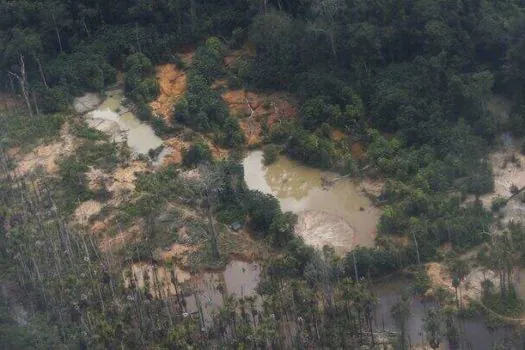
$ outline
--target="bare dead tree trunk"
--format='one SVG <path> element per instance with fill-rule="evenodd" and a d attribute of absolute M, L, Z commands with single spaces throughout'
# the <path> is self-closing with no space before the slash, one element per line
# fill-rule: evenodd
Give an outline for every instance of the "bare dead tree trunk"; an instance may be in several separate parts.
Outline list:
<path fill-rule="evenodd" d="M 32 97 L 35 108 L 35 109 L 37 116 L 40 116 L 40 112 L 38 106 L 36 96 L 33 90 L 32 93 Z"/>
<path fill-rule="evenodd" d="M 46 80 L 41 63 L 39 58 L 35 57 L 37 56 L 35 55 L 34 54 L 35 60 L 37 63 L 40 75 L 43 83 L 46 88 L 50 88 L 49 87 Z"/>
<path fill-rule="evenodd" d="M 52 12 L 52 18 L 54 25 L 54 27 L 58 42 L 59 45 L 60 53 L 63 53 L 63 48 L 60 34 L 56 21 L 55 16 Z"/>
<path fill-rule="evenodd" d="M 15 73 L 11 71 L 8 72 L 10 75 L 17 79 L 20 85 L 21 91 L 23 95 L 29 114 L 32 119 L 33 115 L 33 114 L 29 97 L 29 93 L 27 83 L 26 72 L 25 67 L 25 63 L 23 55 L 19 54 L 20 72 L 20 74 Z"/>
<path fill-rule="evenodd" d="M 417 256 L 418 266 L 421 267 L 421 264 L 419 251 L 418 244 L 415 234 L 415 233 L 412 229 L 412 234 L 416 250 Z"/>
<path fill-rule="evenodd" d="M 82 17 L 82 23 L 85 31 L 88 37 L 90 37 L 90 33 L 87 26 L 85 19 L 85 17 Z"/>

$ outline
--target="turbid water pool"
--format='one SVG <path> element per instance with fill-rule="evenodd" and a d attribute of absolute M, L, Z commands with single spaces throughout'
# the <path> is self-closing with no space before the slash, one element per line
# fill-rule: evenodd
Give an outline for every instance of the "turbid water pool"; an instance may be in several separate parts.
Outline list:
<path fill-rule="evenodd" d="M 148 124 L 141 122 L 129 109 L 122 105 L 124 99 L 123 90 L 113 90 L 107 92 L 107 97 L 95 110 L 87 114 L 86 118 L 90 126 L 107 133 L 116 142 L 126 141 L 131 150 L 140 154 L 147 154 L 150 149 L 155 149 L 162 145 L 162 141 Z"/>
<path fill-rule="evenodd" d="M 373 206 L 372 202 L 360 191 L 357 183 L 347 178 L 341 178 L 336 174 L 304 166 L 283 156 L 274 163 L 268 166 L 263 165 L 263 151 L 252 151 L 243 161 L 246 185 L 251 189 L 274 195 L 279 200 L 282 211 L 290 211 L 298 214 L 298 222 L 296 228 L 296 233 L 304 238 L 306 243 L 321 249 L 325 245 L 330 245 L 339 253 L 344 253 L 349 251 L 357 245 L 371 247 L 375 245 L 376 228 L 380 215 L 380 210 Z M 332 185 L 326 186 L 324 179 L 331 179 Z"/>

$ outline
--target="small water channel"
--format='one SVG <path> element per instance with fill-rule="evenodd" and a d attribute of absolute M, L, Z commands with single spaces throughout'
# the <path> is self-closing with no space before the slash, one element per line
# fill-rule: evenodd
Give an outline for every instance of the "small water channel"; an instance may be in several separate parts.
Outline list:
<path fill-rule="evenodd" d="M 350 179 L 344 178 L 337 181 L 331 186 L 323 186 L 323 178 L 335 179 L 339 175 L 304 166 L 283 156 L 274 163 L 268 166 L 263 165 L 263 151 L 252 151 L 243 161 L 246 185 L 251 189 L 274 195 L 279 200 L 282 211 L 290 211 L 298 214 L 298 223 L 296 227 L 296 233 L 304 238 L 306 243 L 319 248 L 326 244 L 331 245 L 339 253 L 347 252 L 357 245 L 368 247 L 373 247 L 375 243 L 376 229 L 380 214 L 380 210 L 374 206 L 368 198 L 358 189 L 358 185 Z"/>
<path fill-rule="evenodd" d="M 150 149 L 155 149 L 163 144 L 162 140 L 158 137 L 150 126 L 140 121 L 129 109 L 122 105 L 124 98 L 123 90 L 112 90 L 107 92 L 107 97 L 94 111 L 90 112 L 85 116 L 90 126 L 102 131 L 110 135 L 113 141 L 118 142 L 125 140 L 132 151 L 141 154 L 147 154 Z"/>

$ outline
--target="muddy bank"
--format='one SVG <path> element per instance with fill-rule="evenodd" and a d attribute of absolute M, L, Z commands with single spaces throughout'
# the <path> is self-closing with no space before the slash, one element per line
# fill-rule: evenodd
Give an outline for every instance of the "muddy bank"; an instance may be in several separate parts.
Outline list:
<path fill-rule="evenodd" d="M 296 233 L 304 238 L 307 243 L 318 248 L 328 243 L 336 249 L 338 253 L 344 253 L 349 251 L 357 245 L 369 247 L 373 247 L 375 243 L 376 229 L 380 214 L 380 210 L 374 206 L 359 188 L 358 184 L 349 179 L 339 179 L 330 187 L 323 186 L 323 178 L 336 178 L 336 174 L 322 172 L 321 170 L 307 167 L 281 156 L 278 161 L 268 167 L 262 164 L 263 156 L 262 151 L 253 151 L 243 161 L 246 181 L 248 188 L 271 194 L 279 200 L 282 210 L 296 213 L 299 217 Z"/>

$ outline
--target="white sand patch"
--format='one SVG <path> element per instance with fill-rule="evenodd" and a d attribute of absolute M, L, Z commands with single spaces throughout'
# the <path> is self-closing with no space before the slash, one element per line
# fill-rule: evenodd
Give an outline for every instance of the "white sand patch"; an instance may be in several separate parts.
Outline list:
<path fill-rule="evenodd" d="M 88 112 L 94 110 L 102 102 L 98 94 L 94 93 L 86 93 L 86 94 L 80 97 L 75 98 L 73 104 L 75 111 L 80 114 Z"/>
<path fill-rule="evenodd" d="M 351 250 L 354 246 L 354 229 L 342 218 L 334 214 L 320 211 L 306 211 L 298 215 L 298 221 L 295 227 L 295 234 L 303 238 L 306 244 L 310 245 L 318 249 L 322 249 L 326 245 L 332 246 L 338 253 L 343 254 Z"/>

